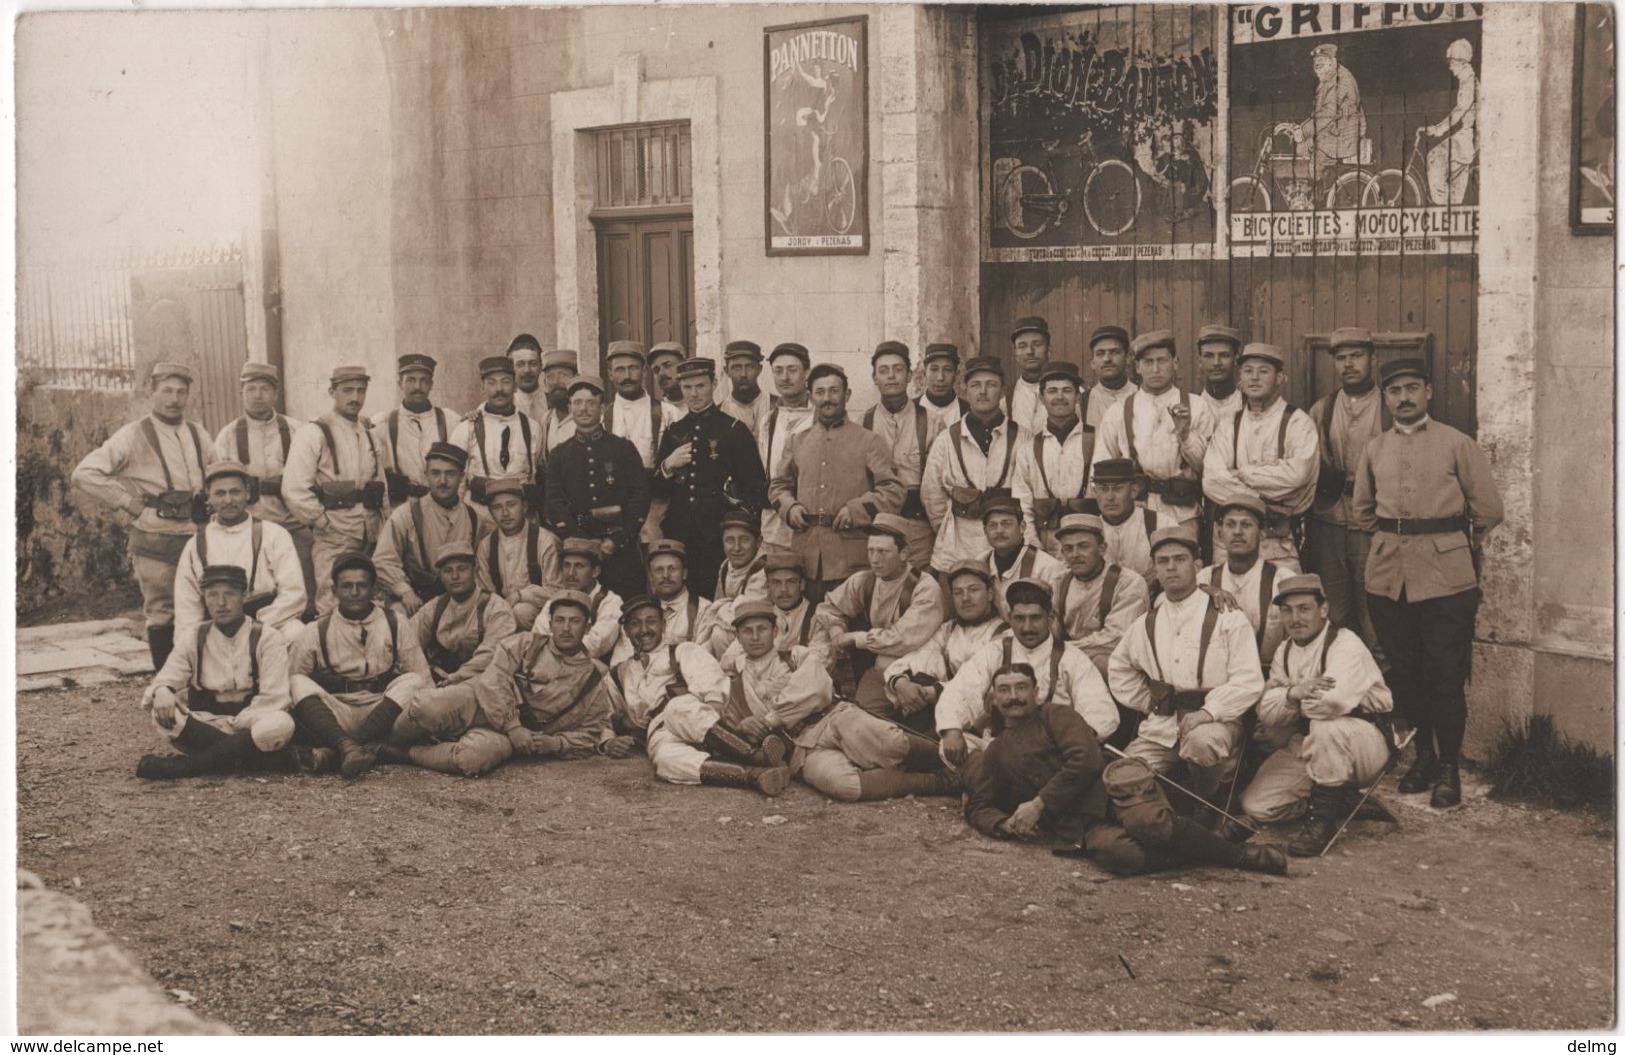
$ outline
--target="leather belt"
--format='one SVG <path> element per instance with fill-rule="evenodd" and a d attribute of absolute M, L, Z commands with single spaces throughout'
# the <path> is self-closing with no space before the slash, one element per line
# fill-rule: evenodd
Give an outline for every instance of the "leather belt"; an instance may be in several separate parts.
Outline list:
<path fill-rule="evenodd" d="M 819 513 L 807 513 L 805 518 L 808 527 L 818 526 L 825 527 L 834 527 L 836 516 L 833 514 Z"/>
<path fill-rule="evenodd" d="M 1377 530 L 1403 536 L 1441 534 L 1460 532 L 1470 533 L 1470 523 L 1465 516 L 1435 518 L 1376 518 Z"/>

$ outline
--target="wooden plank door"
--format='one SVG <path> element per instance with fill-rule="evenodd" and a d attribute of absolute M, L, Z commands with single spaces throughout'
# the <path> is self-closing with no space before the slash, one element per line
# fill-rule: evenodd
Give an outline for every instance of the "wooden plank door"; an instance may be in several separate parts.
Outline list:
<path fill-rule="evenodd" d="M 663 341 L 680 341 L 692 353 L 696 330 L 695 313 L 693 226 L 691 216 L 642 219 L 623 219 L 598 221 L 598 244 L 600 364 L 611 340 L 635 340 L 647 347 Z"/>

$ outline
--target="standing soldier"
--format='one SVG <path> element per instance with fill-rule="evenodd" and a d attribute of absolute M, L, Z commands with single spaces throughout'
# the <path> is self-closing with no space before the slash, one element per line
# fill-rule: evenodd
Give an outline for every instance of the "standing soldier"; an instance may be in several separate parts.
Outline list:
<path fill-rule="evenodd" d="M 1210 502 L 1219 507 L 1239 498 L 1260 498 L 1266 508 L 1261 549 L 1265 559 L 1291 561 L 1296 571 L 1303 514 L 1309 509 L 1314 497 L 1319 458 L 1319 437 L 1310 415 L 1286 403 L 1280 392 L 1284 355 L 1276 346 L 1250 342 L 1238 358 L 1244 409 L 1216 424 L 1204 459 L 1203 488 Z"/>
<path fill-rule="evenodd" d="M 809 352 L 801 344 L 785 343 L 775 347 L 767 358 L 777 394 L 757 438 L 764 470 L 770 480 L 781 475 L 780 463 L 793 435 L 811 427 L 815 416 L 808 389 L 810 362 Z M 764 546 L 769 552 L 791 550 L 792 531 L 771 501 L 762 516 L 762 536 Z"/>
<path fill-rule="evenodd" d="M 651 375 L 654 394 L 662 400 L 667 416 L 668 425 L 676 422 L 687 414 L 688 410 L 677 375 L 677 369 L 689 358 L 683 344 L 669 341 L 657 343 L 650 348 L 647 359 L 649 371 Z"/>
<path fill-rule="evenodd" d="M 763 363 L 760 346 L 750 340 L 734 340 L 725 345 L 724 365 L 731 387 L 730 394 L 719 402 L 719 407 L 746 426 L 755 442 L 759 440 L 761 425 L 771 408 L 771 396 L 760 387 L 759 380 Z"/>
<path fill-rule="evenodd" d="M 515 376 L 513 361 L 504 355 L 481 359 L 479 366 L 485 401 L 452 432 L 450 443 L 464 450 L 473 469 L 468 475 L 468 494 L 472 500 L 483 504 L 486 499 L 486 486 L 494 479 L 517 478 L 527 483 L 527 498 L 533 507 L 538 503 L 533 482 L 544 456 L 542 424 L 518 412 L 514 404 Z"/>
<path fill-rule="evenodd" d="M 460 494 L 467 454 L 460 446 L 436 442 L 430 449 L 425 460 L 429 491 L 426 496 L 409 498 L 405 504 L 394 508 L 382 532 L 373 557 L 381 586 L 402 605 L 407 615 L 415 615 L 423 605 L 443 592 L 439 572 L 439 555 L 444 546 L 455 542 L 475 547 L 488 527 L 486 518 Z"/>
<path fill-rule="evenodd" d="M 969 413 L 940 434 L 932 444 L 921 485 L 922 500 L 937 531 L 930 567 L 940 574 L 961 560 L 983 557 L 988 544 L 981 523 L 982 504 L 988 496 L 1011 493 L 1017 449 L 1027 433 L 1003 411 L 1003 367 L 995 357 L 976 357 L 966 364 L 964 381 Z"/>
<path fill-rule="evenodd" d="M 313 529 L 313 558 L 318 574 L 317 613 L 324 616 L 334 609 L 333 581 L 329 571 L 338 555 L 353 551 L 370 554 L 381 532 L 388 497 L 383 472 L 389 458 L 385 440 L 377 436 L 361 414 L 370 378 L 362 366 L 341 366 L 332 371 L 329 390 L 334 408 L 296 431 L 284 476 L 284 497 L 291 512 Z"/>
<path fill-rule="evenodd" d="M 293 434 L 301 423 L 275 410 L 279 387 L 278 369 L 268 363 L 246 362 L 239 373 L 243 415 L 225 427 L 215 439 L 216 456 L 235 460 L 248 468 L 259 496 L 252 503 L 254 516 L 262 522 L 278 524 L 288 532 L 297 553 L 303 577 L 306 609 L 301 615 L 307 618 L 314 614 L 317 589 L 312 559 L 312 535 L 310 529 L 290 512 L 282 497 L 283 474 Z"/>
<path fill-rule="evenodd" d="M 715 618 L 710 605 L 689 587 L 687 556 L 684 544 L 673 539 L 660 539 L 648 546 L 647 573 L 651 593 L 663 608 L 666 643 L 691 642 L 709 646 Z"/>
<path fill-rule="evenodd" d="M 559 537 L 601 540 L 603 582 L 613 593 L 632 597 L 647 590 L 638 536 L 649 509 L 649 484 L 636 448 L 631 443 L 604 430 L 602 416 L 603 382 L 594 376 L 577 376 L 567 390 L 575 434 L 548 455 L 544 524 Z"/>
<path fill-rule="evenodd" d="M 929 425 L 927 452 L 936 435 L 960 419 L 969 408 L 956 389 L 960 360 L 957 346 L 950 343 L 933 343 L 927 345 L 922 362 L 924 389 L 917 402 L 927 413 Z"/>
<path fill-rule="evenodd" d="M 1043 430 L 1047 416 L 1040 393 L 1040 379 L 1043 371 L 1050 361 L 1050 332 L 1045 318 L 1033 316 L 1018 320 L 1010 335 L 1014 359 L 1020 374 L 1009 391 L 1009 399 L 1006 411 L 1025 433 Z"/>
<path fill-rule="evenodd" d="M 655 467 L 655 457 L 667 426 L 673 419 L 662 400 L 650 394 L 645 384 L 645 359 L 642 346 L 635 341 L 610 341 L 606 358 L 613 395 L 606 393 L 604 426 L 607 431 L 630 442 L 637 451 L 646 474 L 652 474 Z M 640 540 L 646 543 L 661 537 L 660 524 L 665 515 L 667 503 L 664 497 L 652 497 L 649 512 L 640 532 Z"/>
<path fill-rule="evenodd" d="M 1079 418 L 1077 410 L 1081 380 L 1075 366 L 1067 361 L 1047 365 L 1040 376 L 1040 388 L 1046 419 L 1032 436 L 1031 442 L 1020 445 L 1012 490 L 1020 504 L 1034 541 L 1051 556 L 1059 555 L 1059 545 L 1054 533 L 1064 515 L 1084 512 L 1096 430 Z"/>
<path fill-rule="evenodd" d="M 1100 513 L 1106 545 L 1106 557 L 1111 562 L 1133 570 L 1151 582 L 1153 575 L 1149 541 L 1152 534 L 1161 526 L 1157 512 L 1136 505 L 1133 496 L 1135 474 L 1133 461 L 1123 458 L 1095 462 L 1092 471 L 1092 486 Z"/>
<path fill-rule="evenodd" d="M 884 439 L 851 423 L 845 416 L 850 392 L 844 371 L 832 364 L 821 364 L 811 372 L 815 424 L 793 435 L 776 466 L 770 496 L 791 533 L 787 547 L 802 559 L 805 574 L 818 600 L 867 563 L 865 529 L 880 514 L 898 510 L 905 496 Z"/>
<path fill-rule="evenodd" d="M 1087 654 L 1104 677 L 1107 673 L 1109 657 L 1130 626 L 1150 608 L 1147 582 L 1137 571 L 1107 560 L 1104 521 L 1092 514 L 1070 514 L 1063 519 L 1058 535 L 1070 575 L 1058 586 L 1055 597 L 1056 621 L 1062 638 Z"/>
<path fill-rule="evenodd" d="M 1382 393 L 1395 425 L 1368 443 L 1358 468 L 1352 510 L 1356 529 L 1376 532 L 1366 570 L 1369 614 L 1392 670 L 1389 678 L 1398 711 L 1417 732 L 1417 758 L 1398 786 L 1403 794 L 1433 788 L 1431 803 L 1436 809 L 1460 804 L 1459 752 L 1466 726 L 1465 682 L 1471 670 L 1474 624 L 1480 599 L 1478 557 L 1482 537 L 1503 520 L 1503 504 L 1484 453 L 1469 437 L 1427 415 L 1433 392 L 1425 364 L 1419 359 L 1398 359 L 1383 366 Z"/>
<path fill-rule="evenodd" d="M 879 437 L 890 453 L 896 475 L 905 491 L 899 515 L 909 522 L 908 562 L 916 571 L 928 568 L 935 535 L 920 497 L 920 482 L 931 441 L 940 428 L 931 426 L 931 416 L 922 402 L 910 400 L 908 393 L 911 366 L 909 348 L 900 342 L 886 341 L 877 346 L 871 360 L 873 380 L 880 397 L 880 402 L 864 413 L 862 426 Z"/>
<path fill-rule="evenodd" d="M 514 365 L 516 388 L 514 400 L 517 411 L 539 422 L 547 409 L 545 393 L 541 385 L 541 363 L 542 349 L 535 336 L 525 333 L 515 337 L 509 345 L 506 353 Z"/>
<path fill-rule="evenodd" d="M 161 669 L 174 644 L 174 579 L 179 559 L 205 509 L 201 493 L 206 466 L 212 459 L 212 446 L 201 426 L 183 419 L 194 378 L 191 369 L 181 363 L 159 362 L 151 369 L 151 411 L 147 416 L 116 431 L 103 445 L 87 455 L 72 472 L 71 484 L 98 502 L 130 514 L 128 553 L 142 594 L 147 640 L 155 669 Z"/>
<path fill-rule="evenodd" d="M 1214 426 L 1206 404 L 1177 387 L 1177 352 L 1172 331 L 1156 330 L 1137 336 L 1132 344 L 1141 387 L 1109 411 L 1098 431 L 1094 462 L 1126 457 L 1135 464 L 1137 502 L 1167 518 L 1170 524 L 1197 519 L 1201 510 L 1203 461 Z"/>
<path fill-rule="evenodd" d="M 542 396 L 545 408 L 536 419 L 541 427 L 543 457 L 548 456 L 575 433 L 575 422 L 569 408 L 569 385 L 578 372 L 578 352 L 570 349 L 559 349 L 545 353 L 542 359 Z"/>
<path fill-rule="evenodd" d="M 1370 332 L 1362 328 L 1340 328 L 1331 333 L 1329 350 L 1339 377 L 1340 388 L 1313 405 L 1309 412 L 1320 434 L 1320 465 L 1315 497 L 1310 511 L 1303 565 L 1321 577 L 1332 623 L 1358 632 L 1368 647 L 1383 661 L 1368 609 L 1365 576 L 1372 535 L 1352 525 L 1352 505 L 1356 469 L 1368 443 L 1393 423 L 1373 375 L 1374 345 Z"/>
<path fill-rule="evenodd" d="M 420 608 L 409 623 L 426 658 L 436 685 L 454 684 L 472 679 L 486 667 L 497 643 L 517 631 L 511 608 L 500 598 L 479 587 L 475 567 L 475 551 L 468 543 L 458 540 L 442 544 L 435 560 L 440 582 L 440 595 Z"/>
<path fill-rule="evenodd" d="M 448 442 L 451 429 L 460 416 L 430 403 L 437 361 L 428 355 L 412 353 L 398 357 L 397 374 L 401 407 L 374 416 L 371 422 L 388 436 L 392 463 L 385 471 L 391 505 L 401 505 L 410 497 L 422 497 L 429 493 L 424 461 L 432 444 Z"/>
<path fill-rule="evenodd" d="M 1091 368 L 1093 383 L 1083 395 L 1080 416 L 1085 423 L 1098 431 L 1103 424 L 1107 413 L 1112 407 L 1121 403 L 1138 390 L 1138 385 L 1130 378 L 1129 363 L 1129 334 L 1120 326 L 1104 325 L 1097 328 L 1090 337 Z"/>
<path fill-rule="evenodd" d="M 1197 358 L 1203 374 L 1204 385 L 1201 395 L 1217 427 L 1230 421 L 1233 414 L 1243 409 L 1243 396 L 1237 385 L 1238 355 L 1242 346 L 1241 336 L 1238 330 L 1218 324 L 1202 326 L 1198 333 L 1196 343 Z"/>
<path fill-rule="evenodd" d="M 495 528 L 483 537 L 476 547 L 477 573 L 480 588 L 502 598 L 512 609 L 516 623 L 522 630 L 531 628 L 551 592 L 560 582 L 561 544 L 557 535 L 528 518 L 521 480 L 494 480 L 487 489 L 487 506 Z"/>
<path fill-rule="evenodd" d="M 714 404 L 715 362 L 707 357 L 686 360 L 677 371 L 689 413 L 664 432 L 656 459 L 658 470 L 651 482 L 652 490 L 668 499 L 668 510 L 661 524 L 663 536 L 684 542 L 692 587 L 703 597 L 710 598 L 723 557 L 720 524 L 722 514 L 733 508 L 743 508 L 758 518 L 767 494 L 765 472 L 748 428 Z"/>
<path fill-rule="evenodd" d="M 247 467 L 233 460 L 211 463 L 204 477 L 211 518 L 187 543 L 177 567 L 174 593 L 175 627 L 182 633 L 208 618 L 204 595 L 203 574 L 208 567 L 230 565 L 243 569 L 245 577 L 244 609 L 250 617 L 274 628 L 286 638 L 294 633 L 307 605 L 298 555 L 291 537 L 278 524 L 263 522 L 249 514 L 249 473 Z"/>

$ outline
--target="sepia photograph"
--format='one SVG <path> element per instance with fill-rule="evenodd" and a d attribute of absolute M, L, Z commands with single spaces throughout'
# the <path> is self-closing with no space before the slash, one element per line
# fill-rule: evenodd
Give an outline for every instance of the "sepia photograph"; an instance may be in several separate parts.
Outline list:
<path fill-rule="evenodd" d="M 1616 616 L 1616 10 L 1611 3 L 736 3 L 20 11 L 13 18 L 16 1036 L 142 1040 L 147 1046 L 16 1051 L 233 1051 L 231 1038 L 574 1038 L 928 1034 L 965 1048 L 991 1033 L 1068 1046 L 1112 1033 L 1166 1050 L 1193 1033 L 1230 1051 L 1316 1042 L 1609 1053 L 1618 1023 Z"/>

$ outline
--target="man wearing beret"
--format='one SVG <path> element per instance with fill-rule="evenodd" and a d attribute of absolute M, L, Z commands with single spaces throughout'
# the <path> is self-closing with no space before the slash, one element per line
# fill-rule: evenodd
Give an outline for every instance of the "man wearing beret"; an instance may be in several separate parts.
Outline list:
<path fill-rule="evenodd" d="M 1339 381 L 1339 389 L 1314 404 L 1308 411 L 1320 434 L 1320 463 L 1315 497 L 1309 513 L 1303 565 L 1321 576 L 1332 623 L 1356 631 L 1383 664 L 1379 643 L 1368 610 L 1365 575 L 1372 535 L 1353 526 L 1352 509 L 1356 469 L 1369 442 L 1393 424 L 1376 382 L 1374 370 L 1374 343 L 1369 330 L 1345 326 L 1330 334 L 1329 349 Z"/>
<path fill-rule="evenodd" d="M 719 402 L 720 408 L 743 423 L 750 432 L 754 443 L 759 441 L 761 426 L 771 408 L 771 397 L 758 383 L 763 367 L 760 345 L 748 340 L 733 340 L 726 345 L 723 358 L 725 371 L 730 385 L 730 393 Z"/>
<path fill-rule="evenodd" d="M 303 574 L 294 542 L 286 530 L 276 524 L 262 521 L 249 514 L 249 470 L 237 461 L 212 462 L 205 474 L 205 487 L 212 518 L 185 545 L 177 567 L 174 589 L 175 625 L 179 634 L 208 618 L 203 596 L 202 576 L 206 567 L 228 565 L 242 568 L 245 576 L 245 608 L 252 618 L 291 637 L 307 607 Z"/>
<path fill-rule="evenodd" d="M 579 371 L 579 354 L 573 349 L 558 349 L 544 353 L 542 360 L 542 392 L 546 408 L 535 416 L 541 426 L 543 459 L 575 433 L 576 423 L 570 408 L 569 386 Z"/>
<path fill-rule="evenodd" d="M 1281 609 L 1288 639 L 1275 656 L 1267 686 L 1258 708 L 1260 731 L 1281 746 L 1266 759 L 1240 798 L 1241 809 L 1259 823 L 1276 823 L 1302 816 L 1307 804 L 1308 822 L 1288 850 L 1296 856 L 1318 856 L 1359 800 L 1359 788 L 1378 777 L 1390 759 L 1390 747 L 1385 724 L 1394 700 L 1372 655 L 1356 635 L 1329 622 L 1327 605 L 1318 575 L 1284 577 L 1272 602 Z M 1374 798 L 1367 801 L 1370 816 L 1394 820 Z"/>
<path fill-rule="evenodd" d="M 318 763 L 311 753 L 288 748 L 296 727 L 288 712 L 290 701 L 288 646 L 283 637 L 273 628 L 246 617 L 243 606 L 248 576 L 236 565 L 210 565 L 199 575 L 208 619 L 187 628 L 142 697 L 141 707 L 149 711 L 158 730 L 180 755 L 142 757 L 136 772 L 141 779 L 169 779 L 232 771 L 241 763 L 251 768 L 283 771 L 314 770 Z"/>
<path fill-rule="evenodd" d="M 1218 324 L 1207 324 L 1198 331 L 1196 342 L 1197 359 L 1203 378 L 1202 400 L 1207 404 L 1210 414 L 1217 426 L 1229 421 L 1232 415 L 1243 408 L 1243 397 L 1238 387 L 1238 355 L 1243 347 L 1240 332 L 1232 327 Z"/>
<path fill-rule="evenodd" d="M 384 468 L 391 461 L 386 438 L 376 433 L 362 414 L 370 378 L 363 367 L 342 365 L 332 372 L 329 389 L 334 408 L 296 431 L 284 475 L 283 495 L 290 511 L 313 530 L 313 556 L 317 577 L 316 610 L 320 616 L 332 612 L 335 605 L 330 569 L 338 555 L 353 551 L 370 554 L 380 534 L 388 505 Z"/>
<path fill-rule="evenodd" d="M 462 497 L 463 470 L 467 457 L 463 447 L 437 442 L 430 449 L 424 463 L 429 494 L 411 498 L 393 510 L 382 532 L 373 557 L 380 584 L 402 605 L 407 615 L 415 615 L 425 603 L 443 592 L 438 570 L 440 550 L 447 544 L 460 543 L 473 548 L 490 528 L 487 517 Z"/>
<path fill-rule="evenodd" d="M 453 430 L 450 443 L 465 451 L 470 498 L 483 504 L 487 484 L 494 479 L 517 478 L 527 482 L 536 480 L 545 456 L 544 434 L 540 423 L 518 412 L 514 403 L 515 379 L 513 361 L 506 356 L 493 356 L 482 359 L 479 365 L 485 402 Z"/>
<path fill-rule="evenodd" d="M 929 453 L 921 487 L 922 500 L 937 533 L 930 566 L 940 574 L 961 560 L 983 556 L 988 544 L 981 525 L 982 502 L 989 496 L 1011 493 L 1017 449 L 1028 433 L 1007 417 L 1003 407 L 1004 388 L 1003 367 L 995 357 L 975 357 L 965 365 L 964 386 L 969 412 L 937 437 Z"/>
<path fill-rule="evenodd" d="M 541 385 L 542 363 L 542 349 L 539 341 L 530 333 L 521 333 L 513 338 L 505 353 L 514 365 L 516 385 L 514 400 L 517 411 L 540 422 L 547 408 L 545 392 Z"/>
<path fill-rule="evenodd" d="M 1136 505 L 1134 498 L 1135 467 L 1131 460 L 1124 458 L 1098 461 L 1093 465 L 1091 486 L 1098 506 L 1106 544 L 1106 556 L 1109 561 L 1140 574 L 1149 583 L 1154 580 L 1149 544 L 1150 536 L 1159 528 L 1159 520 L 1167 520 L 1152 510 Z"/>
<path fill-rule="evenodd" d="M 1218 505 L 1214 511 L 1218 561 L 1198 572 L 1198 584 L 1211 593 L 1224 594 L 1235 604 L 1253 627 L 1263 669 L 1267 670 L 1284 636 L 1279 611 L 1273 601 L 1277 582 L 1298 573 L 1296 563 L 1289 560 L 1274 561 L 1263 558 L 1260 548 L 1267 516 L 1263 501 L 1249 496 L 1238 496 L 1229 502 Z"/>
<path fill-rule="evenodd" d="M 361 552 L 342 553 L 331 563 L 330 588 L 335 597 L 335 608 L 304 627 L 293 638 L 288 656 L 294 721 L 314 742 L 337 753 L 342 774 L 357 779 L 371 769 L 402 713 L 419 693 L 433 687 L 432 673 L 414 632 L 393 609 L 373 603 L 377 575 L 371 559 Z"/>
<path fill-rule="evenodd" d="M 1081 379 L 1075 366 L 1067 361 L 1048 364 L 1040 375 L 1041 398 L 1047 417 L 1028 443 L 1023 443 L 1018 450 L 1012 491 L 1020 504 L 1028 529 L 1028 538 L 1053 557 L 1059 554 L 1059 545 L 1053 534 L 1064 514 L 1084 511 L 1096 430 L 1079 419 L 1077 408 Z"/>
<path fill-rule="evenodd" d="M 1010 633 L 994 602 L 993 576 L 984 563 L 964 560 L 946 574 L 953 616 L 942 624 L 923 645 L 891 662 L 884 671 L 887 698 L 895 718 L 907 724 L 933 728 L 934 709 L 943 687 L 970 658 L 988 644 Z"/>
<path fill-rule="evenodd" d="M 1140 377 L 1140 389 L 1109 411 L 1098 431 L 1093 460 L 1128 458 L 1136 464 L 1136 501 L 1174 522 L 1194 521 L 1200 513 L 1203 462 L 1214 425 L 1205 402 L 1192 398 L 1177 385 L 1178 365 L 1173 332 L 1161 329 L 1138 335 L 1132 345 Z"/>
<path fill-rule="evenodd" d="M 777 465 L 769 494 L 791 533 L 788 548 L 802 558 L 806 576 L 817 600 L 866 564 L 865 529 L 879 514 L 896 512 L 903 503 L 904 489 L 884 439 L 848 420 L 845 410 L 850 393 L 844 371 L 832 364 L 821 364 L 811 372 L 812 401 L 815 408 L 815 424 L 793 435 Z M 905 528 L 905 555 L 910 521 L 897 518 Z"/>
<path fill-rule="evenodd" d="M 1467 435 L 1428 417 L 1432 388 L 1426 366 L 1420 359 L 1399 359 L 1383 366 L 1382 393 L 1395 425 L 1368 443 L 1356 472 L 1352 514 L 1355 528 L 1375 532 L 1365 573 L 1371 619 L 1391 669 L 1389 679 L 1398 713 L 1417 731 L 1417 758 L 1398 786 L 1403 794 L 1432 789 L 1432 805 L 1439 809 L 1460 803 L 1459 753 L 1466 726 L 1465 682 L 1471 670 L 1474 624 L 1481 595 L 1477 553 L 1484 535 L 1503 520 L 1503 505 L 1485 454 Z"/>
<path fill-rule="evenodd" d="M 459 413 L 432 405 L 431 399 L 435 378 L 436 360 L 426 354 L 411 353 L 398 357 L 397 374 L 400 406 L 372 417 L 373 426 L 388 436 L 391 460 L 386 473 L 392 505 L 399 505 L 409 497 L 420 497 L 428 494 L 425 459 L 432 444 L 448 442 L 452 426 L 461 419 Z"/>
<path fill-rule="evenodd" d="M 150 412 L 138 421 L 124 426 L 78 464 L 71 475 L 71 485 L 101 504 L 130 514 L 128 554 L 142 594 L 147 640 L 155 669 L 161 669 L 174 641 L 174 588 L 177 564 L 203 510 L 201 494 L 206 466 L 213 460 L 212 444 L 201 426 L 184 418 L 193 382 L 192 370 L 183 364 L 160 361 L 151 371 Z"/>
<path fill-rule="evenodd" d="M 641 594 L 647 589 L 638 537 L 650 506 L 649 482 L 636 448 L 629 441 L 609 433 L 603 426 L 602 403 L 605 392 L 602 380 L 585 374 L 572 380 L 566 391 L 576 432 L 548 455 L 543 523 L 561 538 L 584 538 L 599 541 L 602 558 L 601 579 L 610 591 L 626 596 Z"/>
<path fill-rule="evenodd" d="M 1031 531 L 1024 521 L 1021 504 L 1014 496 L 989 497 L 983 504 L 982 523 L 990 548 L 983 558 L 993 578 L 994 597 L 1001 602 L 1003 593 L 1009 584 L 1020 579 L 1038 579 L 1049 583 L 1056 590 L 1069 575 L 1066 565 L 1029 541 Z M 1008 616 L 1005 605 L 998 603 L 999 612 Z"/>
<path fill-rule="evenodd" d="M 1080 415 L 1085 424 L 1098 431 L 1111 407 L 1117 405 L 1138 390 L 1138 385 L 1130 378 L 1130 336 L 1121 326 L 1104 325 L 1097 328 L 1090 337 L 1089 343 L 1093 383 L 1082 395 Z"/>
<path fill-rule="evenodd" d="M 853 686 L 840 685 L 865 708 L 884 713 L 889 710 L 883 674 L 889 662 L 920 647 L 942 623 L 946 609 L 941 588 L 933 576 L 912 571 L 906 563 L 906 521 L 894 513 L 880 513 L 865 530 L 868 535 L 867 552 L 868 569 L 853 574 L 823 598 L 815 617 L 834 654 L 850 664 L 837 679 L 844 683 L 848 672 Z"/>
<path fill-rule="evenodd" d="M 435 560 L 441 588 L 439 596 L 420 607 L 409 623 L 429 664 L 436 685 L 454 684 L 472 679 L 487 667 L 497 642 L 518 631 L 512 611 L 501 598 L 478 586 L 474 548 L 467 543 L 456 539 L 441 546 Z"/>
<path fill-rule="evenodd" d="M 1319 435 L 1309 415 L 1285 402 L 1280 391 L 1285 354 L 1274 345 L 1254 342 L 1246 345 L 1238 359 L 1244 408 L 1216 424 L 1204 458 L 1203 489 L 1210 502 L 1220 506 L 1241 498 L 1259 498 L 1266 510 L 1262 527 L 1262 553 L 1266 559 L 1292 562 L 1296 571 L 1302 519 L 1313 501 L 1319 461 Z"/>
<path fill-rule="evenodd" d="M 1050 361 L 1050 331 L 1046 320 L 1040 316 L 1020 318 L 1012 329 L 1010 336 L 1014 361 L 1019 373 L 1010 391 L 1007 413 L 1021 428 L 1023 432 L 1035 433 L 1044 428 L 1047 417 L 1040 390 L 1041 374 Z"/>
<path fill-rule="evenodd" d="M 516 624 L 522 629 L 533 625 L 547 599 L 561 581 L 561 543 L 557 536 L 528 517 L 522 482 L 516 479 L 492 481 L 487 488 L 487 509 L 495 528 L 482 537 L 475 547 L 477 580 L 481 589 L 501 598 L 511 607 Z"/>
<path fill-rule="evenodd" d="M 682 541 L 686 550 L 692 588 L 709 600 L 723 559 L 719 522 L 729 509 L 743 509 L 758 518 L 767 498 L 767 483 L 760 456 L 748 428 L 714 404 L 715 362 L 708 358 L 693 358 L 682 363 L 677 374 L 690 413 L 667 429 L 661 440 L 651 486 L 654 493 L 668 500 L 668 509 L 660 525 L 664 536 Z"/>
<path fill-rule="evenodd" d="M 810 354 L 804 346 L 790 342 L 777 345 L 767 357 L 776 394 L 758 435 L 758 447 L 764 469 L 770 481 L 780 475 L 780 465 L 792 436 L 812 426 L 815 415 L 808 389 Z M 763 546 L 770 551 L 789 551 L 793 534 L 772 500 L 762 512 Z"/>
<path fill-rule="evenodd" d="M 281 381 L 276 367 L 268 363 L 245 362 L 240 373 L 239 384 L 243 414 L 224 428 L 215 439 L 216 456 L 222 459 L 233 459 L 247 467 L 259 497 L 252 500 L 254 518 L 283 527 L 291 537 L 300 562 L 306 601 L 306 618 L 314 614 L 317 589 L 311 552 L 313 543 L 311 530 L 289 511 L 282 497 L 283 469 L 292 446 L 292 434 L 302 423 L 275 410 Z"/>
<path fill-rule="evenodd" d="M 924 388 L 917 402 L 926 412 L 930 427 L 929 438 L 933 443 L 935 436 L 962 417 L 969 407 L 958 393 L 956 386 L 960 363 L 959 348 L 952 343 L 939 342 L 926 345 L 922 366 Z"/>
<path fill-rule="evenodd" d="M 1125 754 L 1140 759 L 1158 773 L 1169 774 L 1181 761 L 1188 767 L 1192 790 L 1211 801 L 1234 772 L 1243 742 L 1243 717 L 1262 695 L 1264 681 L 1252 626 L 1238 610 L 1220 612 L 1211 596 L 1198 588 L 1199 543 L 1194 523 L 1161 528 L 1151 538 L 1151 551 L 1162 592 L 1145 619 L 1133 623 L 1108 660 L 1108 684 L 1117 703 L 1145 716 Z M 1219 819 L 1204 812 L 1199 815 L 1208 826 L 1218 827 Z"/>
<path fill-rule="evenodd" d="M 879 394 L 879 403 L 865 412 L 862 418 L 863 427 L 878 436 L 889 450 L 898 480 L 905 490 L 899 514 L 910 522 L 908 560 L 911 567 L 921 571 L 929 566 L 935 534 L 920 497 L 920 483 L 929 446 L 942 426 L 933 426 L 925 404 L 909 399 L 908 389 L 911 373 L 910 351 L 902 342 L 884 341 L 877 346 L 871 358 L 873 381 Z"/>
<path fill-rule="evenodd" d="M 1106 527 L 1101 517 L 1091 514 L 1069 514 L 1063 519 L 1057 534 L 1069 573 L 1055 590 L 1056 621 L 1062 638 L 1092 659 L 1103 677 L 1107 674 L 1109 657 L 1135 620 L 1142 618 L 1150 605 L 1147 582 L 1137 571 L 1108 560 L 1106 549 Z"/>

